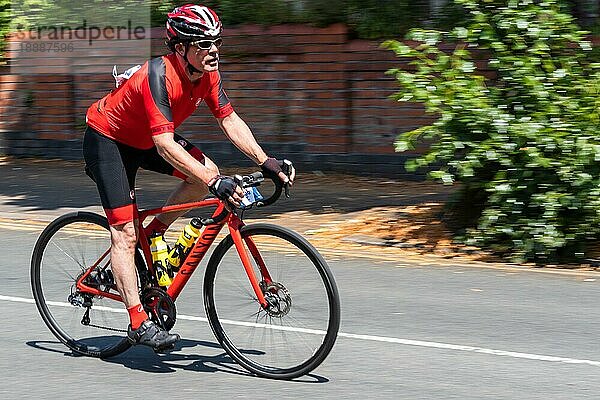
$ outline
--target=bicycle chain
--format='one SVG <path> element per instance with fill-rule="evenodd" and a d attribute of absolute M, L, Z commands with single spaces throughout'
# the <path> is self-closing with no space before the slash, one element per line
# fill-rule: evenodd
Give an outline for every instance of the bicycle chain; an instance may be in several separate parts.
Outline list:
<path fill-rule="evenodd" d="M 126 333 L 127 331 L 127 330 L 115 328 L 108 327 L 92 324 L 91 323 L 86 325 L 87 326 L 96 328 L 103 329 L 110 331 Z"/>
<path fill-rule="evenodd" d="M 81 322 L 83 324 L 81 325 L 97 328 L 115 332 L 120 332 L 125 333 L 128 331 L 126 330 L 98 325 L 90 323 L 89 314 L 90 308 L 87 308 L 87 309 Z"/>

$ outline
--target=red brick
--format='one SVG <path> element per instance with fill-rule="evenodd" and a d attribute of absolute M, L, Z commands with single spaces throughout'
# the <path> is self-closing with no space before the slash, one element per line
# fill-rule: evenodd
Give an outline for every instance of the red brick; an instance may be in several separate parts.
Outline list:
<path fill-rule="evenodd" d="M 380 99 L 389 101 L 388 97 L 395 93 L 394 90 L 387 89 L 383 90 L 379 90 L 375 88 L 370 89 L 358 90 L 352 91 L 352 98 L 355 99 Z"/>
<path fill-rule="evenodd" d="M 71 99 L 58 99 L 38 98 L 36 97 L 34 100 L 34 105 L 37 107 L 60 108 L 67 109 L 71 106 Z"/>
<path fill-rule="evenodd" d="M 360 98 L 354 97 L 352 103 L 354 108 L 371 107 L 394 107 L 394 108 L 398 107 L 398 104 L 402 104 L 388 98 Z"/>
<path fill-rule="evenodd" d="M 71 138 L 71 136 L 67 133 L 40 133 L 39 138 L 39 139 L 46 140 L 67 140 Z"/>
<path fill-rule="evenodd" d="M 12 74 L 7 74 L 5 75 L 0 75 L 0 83 L 2 84 L 2 88 L 4 88 L 4 85 L 18 85 L 22 78 L 21 76 Z"/>
<path fill-rule="evenodd" d="M 309 116 L 301 122 L 306 124 L 313 125 L 322 125 L 343 126 L 346 124 L 347 120 L 341 113 L 338 117 L 323 117 Z"/>
<path fill-rule="evenodd" d="M 40 123 L 50 123 L 48 124 L 55 123 L 73 123 L 74 121 L 72 116 L 65 116 L 63 111 L 63 115 L 58 114 L 60 115 L 43 114 L 38 117 Z"/>
<path fill-rule="evenodd" d="M 354 82 L 369 81 L 387 81 L 392 82 L 396 85 L 396 79 L 392 76 L 385 74 L 386 69 L 382 69 L 373 72 L 357 71 L 350 71 L 350 79 Z"/>
<path fill-rule="evenodd" d="M 386 146 L 377 146 L 355 145 L 352 146 L 352 151 L 357 153 L 372 154 L 394 154 L 395 152 L 393 142 Z"/>
<path fill-rule="evenodd" d="M 316 108 L 318 109 L 313 109 L 309 111 L 309 115 L 311 116 L 318 117 L 335 117 L 344 115 L 348 112 L 350 112 L 345 108 L 341 109 L 323 108 Z"/>
<path fill-rule="evenodd" d="M 324 143 L 322 144 L 312 144 L 307 146 L 306 151 L 312 153 L 316 154 L 325 153 L 340 153 L 338 154 L 346 153 L 346 146 L 342 145 L 329 145 Z"/>
<path fill-rule="evenodd" d="M 400 118 L 415 117 L 420 117 L 425 115 L 424 109 L 416 109 L 398 106 L 394 107 L 392 103 L 392 107 L 386 108 L 376 108 L 372 107 L 366 108 L 359 108 L 357 107 L 353 108 L 352 113 L 353 117 L 360 118 L 365 118 L 374 116 L 387 117 L 396 117 Z"/>
<path fill-rule="evenodd" d="M 347 53 L 330 53 L 323 52 L 319 53 L 314 53 L 304 54 L 302 58 L 303 61 L 309 63 L 335 62 L 338 62 L 336 63 L 352 60 L 352 56 Z"/>
<path fill-rule="evenodd" d="M 364 79 L 366 80 L 355 81 L 351 82 L 352 89 L 362 89 L 366 90 L 375 89 L 379 89 L 396 90 L 399 88 L 394 80 L 370 80 Z"/>
<path fill-rule="evenodd" d="M 324 107 L 331 108 L 346 108 L 347 104 L 346 100 L 341 100 L 338 99 L 334 100 L 307 100 L 302 103 L 302 106 L 309 108 L 320 108 Z"/>

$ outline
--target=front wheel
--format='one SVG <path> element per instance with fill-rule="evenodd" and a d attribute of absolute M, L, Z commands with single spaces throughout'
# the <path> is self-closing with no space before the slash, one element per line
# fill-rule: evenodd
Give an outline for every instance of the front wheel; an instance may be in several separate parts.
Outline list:
<path fill-rule="evenodd" d="M 229 355 L 246 369 L 260 376 L 278 379 L 291 379 L 307 374 L 322 363 L 331 350 L 336 340 L 340 322 L 340 309 L 338 291 L 333 277 L 324 259 L 303 237 L 292 231 L 272 224 L 257 224 L 241 228 L 241 234 L 265 299 L 270 303 L 266 310 L 260 305 L 252 288 L 231 237 L 227 236 L 216 248 L 208 264 L 204 280 L 205 306 L 210 325 L 217 339 Z"/>

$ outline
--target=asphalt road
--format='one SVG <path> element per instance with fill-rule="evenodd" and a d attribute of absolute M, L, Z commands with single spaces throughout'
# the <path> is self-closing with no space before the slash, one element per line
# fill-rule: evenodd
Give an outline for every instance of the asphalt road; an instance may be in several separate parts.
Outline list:
<path fill-rule="evenodd" d="M 512 270 L 453 267 L 429 267 L 342 256 L 328 257 L 341 293 L 343 315 L 340 336 L 329 358 L 310 375 L 293 382 L 273 381 L 252 376 L 236 365 L 219 347 L 206 322 L 179 320 L 175 329 L 184 337 L 177 350 L 167 355 L 157 355 L 145 348 L 135 348 L 109 361 L 72 356 L 52 335 L 44 325 L 33 302 L 29 282 L 29 255 L 41 228 L 22 224 L 18 226 L 0 226 L 0 242 L 3 250 L 0 254 L 0 310 L 3 320 L 0 336 L 0 367 L 3 379 L 0 391 L 1 399 L 35 398 L 66 399 L 120 397 L 152 399 L 227 398 L 259 398 L 270 397 L 325 399 L 595 399 L 600 395 L 600 349 L 598 338 L 600 314 L 598 303 L 600 276 L 575 274 L 564 275 Z M 186 288 L 178 305 L 178 313 L 203 317 L 200 274 L 192 278 L 194 284 Z"/>

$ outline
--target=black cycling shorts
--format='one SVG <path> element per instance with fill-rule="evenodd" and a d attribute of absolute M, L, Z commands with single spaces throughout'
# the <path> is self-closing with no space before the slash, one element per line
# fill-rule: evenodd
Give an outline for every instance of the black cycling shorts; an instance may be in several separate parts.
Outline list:
<path fill-rule="evenodd" d="M 156 147 L 146 150 L 137 149 L 115 141 L 105 136 L 88 126 L 85 132 L 83 143 L 83 152 L 86 165 L 85 170 L 97 185 L 103 207 L 107 216 L 110 225 L 119 225 L 136 219 L 135 178 L 138 168 L 144 169 L 178 177 L 183 180 L 187 178 L 184 174 L 177 170 L 158 154 Z M 175 133 L 174 140 L 178 143 L 196 159 L 204 164 L 204 155 L 199 149 Z"/>

